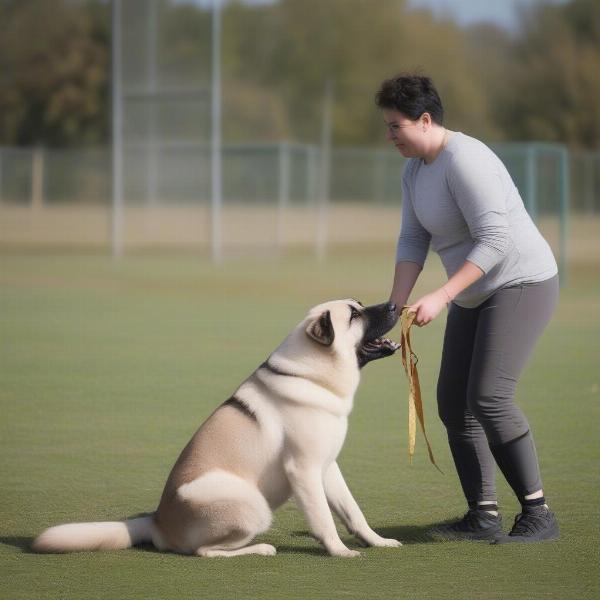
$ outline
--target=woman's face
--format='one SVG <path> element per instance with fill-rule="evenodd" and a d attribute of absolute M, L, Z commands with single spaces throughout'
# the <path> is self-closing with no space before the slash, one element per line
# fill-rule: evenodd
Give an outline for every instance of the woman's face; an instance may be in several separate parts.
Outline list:
<path fill-rule="evenodd" d="M 402 155 L 407 158 L 421 157 L 424 153 L 426 142 L 426 137 L 425 135 L 428 125 L 424 120 L 428 113 L 424 113 L 420 118 L 415 121 L 398 111 L 385 109 L 383 112 L 384 121 L 387 127 L 387 133 L 386 138 L 391 141 Z"/>

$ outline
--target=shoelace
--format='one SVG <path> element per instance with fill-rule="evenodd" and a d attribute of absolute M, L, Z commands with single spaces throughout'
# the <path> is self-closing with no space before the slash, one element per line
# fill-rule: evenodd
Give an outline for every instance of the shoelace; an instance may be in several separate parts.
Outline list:
<path fill-rule="evenodd" d="M 534 534 L 538 531 L 544 528 L 547 524 L 547 514 L 537 515 L 529 513 L 520 513 L 515 517 L 515 521 L 512 529 L 510 535 Z"/>

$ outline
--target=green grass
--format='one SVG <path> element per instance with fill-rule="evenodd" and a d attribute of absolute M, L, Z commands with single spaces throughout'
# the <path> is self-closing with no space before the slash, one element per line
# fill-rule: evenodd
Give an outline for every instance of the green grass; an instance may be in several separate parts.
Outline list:
<path fill-rule="evenodd" d="M 422 437 L 418 437 L 414 465 L 407 462 L 407 387 L 398 356 L 366 367 L 339 464 L 373 528 L 405 542 L 401 549 L 364 549 L 362 559 L 329 558 L 308 535 L 305 520 L 291 503 L 277 511 L 273 528 L 257 540 L 277 546 L 278 556 L 211 560 L 158 553 L 149 547 L 96 554 L 36 555 L 26 549 L 32 538 L 48 525 L 77 520 L 112 520 L 154 509 L 171 465 L 197 426 L 272 350 L 310 306 L 330 298 L 354 296 L 369 304 L 387 298 L 392 268 L 389 248 L 364 253 L 340 252 L 321 265 L 309 258 L 231 260 L 218 269 L 198 256 L 130 257 L 117 264 L 102 256 L 50 256 L 5 254 L 0 257 L 0 527 L 0 598 L 255 598 L 598 598 L 599 591 L 598 437 L 600 294 L 597 265 L 573 267 L 556 316 L 538 346 L 519 386 L 518 401 L 528 415 L 536 438 L 546 494 L 561 523 L 562 539 L 553 543 L 493 547 L 484 543 L 430 543 L 423 534 L 428 525 L 462 512 L 463 502 L 442 427 L 437 416 L 434 395 L 444 321 L 442 316 L 412 336 L 419 358 L 428 430 L 443 476 L 428 463 Z M 507 525 L 519 506 L 499 476 L 500 501 Z M 418 288 L 427 291 L 442 275 L 433 256 Z M 341 538 L 353 548 L 357 545 L 340 526 Z"/>

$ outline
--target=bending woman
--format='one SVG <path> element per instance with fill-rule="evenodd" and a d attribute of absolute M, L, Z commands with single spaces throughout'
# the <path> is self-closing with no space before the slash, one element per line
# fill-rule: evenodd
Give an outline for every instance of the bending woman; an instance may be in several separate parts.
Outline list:
<path fill-rule="evenodd" d="M 527 213 L 517 189 L 501 160 L 483 143 L 460 132 L 452 132 L 443 127 L 443 105 L 429 77 L 401 76 L 384 81 L 375 97 L 388 129 L 387 137 L 408 160 L 403 175 L 403 201 L 401 230 L 397 247 L 396 264 L 391 300 L 399 306 L 405 305 L 424 264 L 429 247 L 439 254 L 449 278 L 442 286 L 412 303 L 416 324 L 423 327 L 449 306 L 437 392 L 439 414 L 447 430 L 450 449 L 468 506 L 464 518 L 437 528 L 436 533 L 448 539 L 489 539 L 498 543 L 539 541 L 559 537 L 558 523 L 545 500 L 534 442 L 527 419 L 514 400 L 516 385 L 526 362 L 555 309 L 559 288 L 556 262 L 550 248 Z M 504 536 L 495 493 L 495 462 L 523 506 L 509 534 Z"/>

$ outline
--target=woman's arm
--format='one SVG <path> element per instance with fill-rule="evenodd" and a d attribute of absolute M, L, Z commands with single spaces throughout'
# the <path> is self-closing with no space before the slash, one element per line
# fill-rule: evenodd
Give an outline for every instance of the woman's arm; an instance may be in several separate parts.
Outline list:
<path fill-rule="evenodd" d="M 431 237 L 416 217 L 412 203 L 409 182 L 410 161 L 405 168 L 402 181 L 403 196 L 401 229 L 396 248 L 396 262 L 393 285 L 389 300 L 396 304 L 399 310 L 405 305 L 422 269 L 427 256 Z"/>
<path fill-rule="evenodd" d="M 441 310 L 461 292 L 483 276 L 484 272 L 474 264 L 466 260 L 462 267 L 442 286 L 433 292 L 421 298 L 411 306 L 411 311 L 416 312 L 415 322 L 419 327 L 427 324 L 437 316 Z"/>
<path fill-rule="evenodd" d="M 401 261 L 396 263 L 393 285 L 390 295 L 390 301 L 395 303 L 399 310 L 405 305 L 422 269 L 421 265 L 415 262 L 409 261 Z"/>

